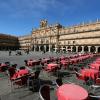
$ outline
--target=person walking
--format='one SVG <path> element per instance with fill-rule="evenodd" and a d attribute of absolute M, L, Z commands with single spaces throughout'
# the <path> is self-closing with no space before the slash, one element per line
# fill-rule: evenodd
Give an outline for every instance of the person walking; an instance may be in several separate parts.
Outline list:
<path fill-rule="evenodd" d="M 9 50 L 9 56 L 11 56 L 11 50 Z"/>

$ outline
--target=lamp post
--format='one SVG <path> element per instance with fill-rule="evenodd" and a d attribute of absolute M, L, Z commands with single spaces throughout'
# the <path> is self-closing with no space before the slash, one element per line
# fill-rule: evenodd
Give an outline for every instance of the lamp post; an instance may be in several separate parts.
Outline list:
<path fill-rule="evenodd" d="M 49 52 L 51 52 L 51 26 L 50 28 L 50 33 L 49 38 L 50 36 L 49 47 Z"/>

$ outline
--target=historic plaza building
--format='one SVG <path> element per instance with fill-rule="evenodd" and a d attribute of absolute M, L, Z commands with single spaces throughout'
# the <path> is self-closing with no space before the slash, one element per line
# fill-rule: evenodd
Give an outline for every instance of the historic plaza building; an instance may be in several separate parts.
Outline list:
<path fill-rule="evenodd" d="M 19 49 L 19 44 L 18 37 L 10 35 L 0 33 L 0 50 L 15 50 Z"/>
<path fill-rule="evenodd" d="M 96 52 L 94 53 L 100 52 L 100 22 L 97 20 L 96 22 L 92 23 L 83 24 L 77 25 L 70 27 L 63 27 L 62 25 L 58 24 L 52 25 L 48 25 L 48 24 L 47 20 L 41 20 L 40 25 L 41 26 L 37 29 L 32 30 L 31 47 L 31 49 L 34 51 L 41 51 L 45 50 L 46 51 L 50 51 L 54 50 L 57 51 L 57 50 L 59 51 L 64 50 L 62 51 L 73 52 Z"/>
<path fill-rule="evenodd" d="M 50 25 L 48 24 L 47 20 L 41 20 L 40 23 L 40 27 L 37 29 L 32 29 L 32 33 L 30 35 L 18 37 L 11 37 L 10 42 L 8 38 L 8 37 L 4 39 L 1 39 L 1 36 L 0 37 L 1 40 L 0 41 L 1 44 L 0 45 L 1 47 L 0 48 L 4 47 L 4 45 L 5 43 L 2 43 L 2 41 L 6 41 L 8 43 L 6 43 L 8 49 L 11 47 L 13 48 L 14 45 L 15 45 L 17 49 L 19 46 L 19 49 L 27 50 L 40 51 L 49 51 L 47 52 L 54 51 L 59 51 L 76 52 L 93 52 L 95 53 L 100 52 L 100 21 L 97 20 L 96 22 L 86 23 L 82 23 L 82 24 L 69 27 L 64 27 L 61 25 L 57 23 L 58 24 Z M 17 40 L 19 41 L 14 41 Z M 12 44 L 13 46 L 11 46 Z"/>
<path fill-rule="evenodd" d="M 18 39 L 20 46 L 18 47 L 22 50 L 31 50 L 31 35 L 28 35 L 24 36 L 20 36 Z"/>

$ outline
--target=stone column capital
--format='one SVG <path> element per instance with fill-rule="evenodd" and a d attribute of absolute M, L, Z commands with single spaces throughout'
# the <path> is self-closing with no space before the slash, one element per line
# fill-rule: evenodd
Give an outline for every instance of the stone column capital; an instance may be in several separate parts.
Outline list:
<path fill-rule="evenodd" d="M 91 46 L 88 46 L 88 48 L 91 48 Z"/>
<path fill-rule="evenodd" d="M 95 46 L 97 48 L 100 46 Z"/>

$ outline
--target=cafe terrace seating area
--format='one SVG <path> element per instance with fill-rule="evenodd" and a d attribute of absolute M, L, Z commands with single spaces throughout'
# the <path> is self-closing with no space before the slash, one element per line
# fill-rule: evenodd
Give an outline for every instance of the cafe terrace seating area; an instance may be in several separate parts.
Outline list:
<path fill-rule="evenodd" d="M 5 76 L 1 78 L 0 82 L 1 80 L 3 83 L 3 78 L 7 77 L 6 78 L 7 82 L 7 85 L 9 85 L 9 91 L 11 91 L 7 94 L 4 94 L 0 95 L 0 100 L 100 100 L 100 55 L 98 54 L 87 53 L 83 54 L 74 54 L 69 56 L 65 55 L 60 56 L 58 57 L 52 56 L 46 57 L 42 57 L 38 59 L 31 58 L 29 59 L 23 59 L 24 63 L 25 64 L 17 68 L 18 64 L 11 64 L 11 62 L 0 62 L 0 75 L 4 75 Z"/>

